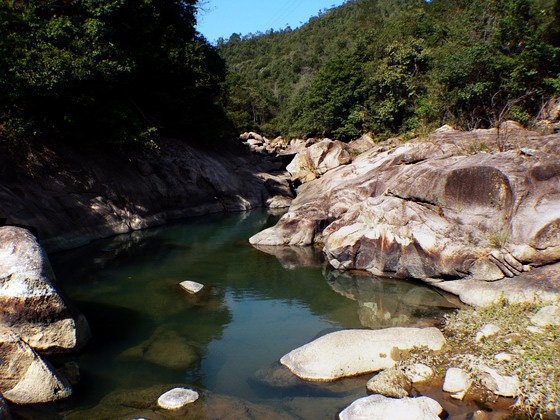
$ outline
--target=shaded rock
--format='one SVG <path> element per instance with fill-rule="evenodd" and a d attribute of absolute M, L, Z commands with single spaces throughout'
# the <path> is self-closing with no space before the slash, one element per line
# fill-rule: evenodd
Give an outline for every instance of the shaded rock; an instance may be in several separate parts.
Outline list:
<path fill-rule="evenodd" d="M 379 395 L 372 395 L 372 396 L 361 398 L 357 400 L 341 412 L 339 416 L 340 420 L 385 420 L 389 419 L 396 420 L 440 420 L 439 414 L 444 410 L 438 402 L 428 397 L 408 398 L 397 399 L 389 398 Z"/>
<path fill-rule="evenodd" d="M 434 372 L 432 368 L 426 365 L 420 363 L 416 363 L 408 366 L 404 369 L 404 373 L 407 377 L 412 383 L 424 382 L 428 380 L 434 376 Z"/>
<path fill-rule="evenodd" d="M 4 399 L 0 393 L 0 420 L 11 420 L 12 418 L 9 407 L 8 407 L 7 403 Z"/>
<path fill-rule="evenodd" d="M 550 325 L 560 325 L 560 307 L 552 305 L 550 305 L 540 309 L 532 318 L 531 316 L 531 322 L 535 325 L 543 327 Z"/>
<path fill-rule="evenodd" d="M 199 357 L 193 346 L 185 339 L 173 331 L 160 327 L 154 333 L 147 341 L 137 346 L 131 348 L 125 351 L 119 356 L 122 360 L 133 359 L 141 359 L 171 369 L 180 370 L 184 370 L 198 361 Z"/>
<path fill-rule="evenodd" d="M 89 338 L 89 329 L 83 316 L 73 317 L 66 304 L 56 290 L 53 284 L 55 277 L 46 254 L 33 235 L 27 230 L 15 227 L 0 227 L 0 325 L 8 328 L 13 331 L 32 347 L 39 350 L 71 349 L 84 342 Z"/>
<path fill-rule="evenodd" d="M 472 381 L 467 372 L 461 369 L 457 368 L 449 368 L 446 372 L 443 387 L 443 391 L 451 393 L 451 397 L 457 399 L 462 400 L 469 389 L 472 383 Z"/>
<path fill-rule="evenodd" d="M 72 390 L 66 380 L 54 373 L 51 367 L 36 354 L 32 348 L 10 331 L 5 329 L 0 329 L 0 364 L 2 368 L 0 372 L 0 393 L 7 399 L 17 404 L 26 404 L 50 402 L 71 396 Z"/>
<path fill-rule="evenodd" d="M 180 283 L 181 288 L 191 294 L 196 294 L 203 290 L 204 286 L 205 285 L 192 281 L 184 281 Z"/>
<path fill-rule="evenodd" d="M 390 369 L 385 369 L 370 379 L 367 383 L 366 387 L 371 393 L 383 395 L 387 397 L 402 398 L 409 396 L 412 388 L 412 384 L 409 378 L 405 375 L 403 371 L 399 369 L 392 368 Z"/>
<path fill-rule="evenodd" d="M 159 397 L 157 401 L 158 406 L 164 409 L 169 410 L 174 410 L 179 409 L 198 400 L 199 396 L 198 392 L 194 391 L 190 389 L 182 388 L 177 387 L 173 389 L 166 392 Z"/>
<path fill-rule="evenodd" d="M 495 370 L 485 366 L 479 368 L 484 372 L 479 377 L 481 384 L 495 394 L 504 397 L 514 397 L 520 395 L 520 382 L 517 376 L 513 376 L 501 375 Z"/>
<path fill-rule="evenodd" d="M 330 170 L 339 166 L 347 164 L 351 161 L 351 156 L 346 145 L 340 142 L 325 139 L 318 143 L 314 144 L 297 154 L 292 162 L 286 168 L 291 175 L 293 180 L 298 180 L 303 183 L 311 181 L 321 176 Z"/>
<path fill-rule="evenodd" d="M 500 327 L 497 326 L 493 324 L 486 324 L 476 333 L 475 340 L 477 342 L 479 342 L 486 338 L 490 337 L 496 334 L 500 331 Z"/>
<path fill-rule="evenodd" d="M 313 380 L 334 380 L 338 378 L 376 371 L 393 367 L 399 358 L 399 351 L 424 346 L 432 350 L 439 350 L 445 344 L 445 338 L 437 328 L 401 328 L 397 327 L 380 330 L 344 330 L 328 334 L 292 351 L 280 359 L 281 363 L 288 368 L 296 375 L 304 379 Z"/>

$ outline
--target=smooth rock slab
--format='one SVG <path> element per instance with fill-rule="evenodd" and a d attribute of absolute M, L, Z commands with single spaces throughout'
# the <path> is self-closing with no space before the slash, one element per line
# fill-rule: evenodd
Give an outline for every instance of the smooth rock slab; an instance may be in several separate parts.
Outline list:
<path fill-rule="evenodd" d="M 396 327 L 378 330 L 366 330 L 356 329 L 339 331 L 328 334 L 292 351 L 280 359 L 280 363 L 289 368 L 294 374 L 303 379 L 328 381 L 336 379 L 380 370 L 393 367 L 399 359 L 399 350 L 407 350 L 417 347 L 425 346 L 432 350 L 440 350 L 445 343 L 445 339 L 442 333 L 436 328 L 406 328 Z"/>
<path fill-rule="evenodd" d="M 199 394 L 196 391 L 184 388 L 175 388 L 161 395 L 158 399 L 158 404 L 161 408 L 169 410 L 173 410 L 182 408 L 186 405 L 195 402 L 199 398 Z"/>
<path fill-rule="evenodd" d="M 385 420 L 389 419 L 394 420 L 440 420 L 439 414 L 444 410 L 437 401 L 427 397 L 409 398 L 395 399 L 389 398 L 379 395 L 372 395 L 372 396 L 361 398 L 355 401 L 338 415 L 341 420 Z"/>
<path fill-rule="evenodd" d="M 531 316 L 531 322 L 535 325 L 542 327 L 550 325 L 560 325 L 560 307 L 554 305 L 550 305 L 540 309 L 532 318 Z"/>
<path fill-rule="evenodd" d="M 193 281 L 184 281 L 180 283 L 180 286 L 186 291 L 191 294 L 195 294 L 201 291 L 204 287 L 204 285 Z"/>

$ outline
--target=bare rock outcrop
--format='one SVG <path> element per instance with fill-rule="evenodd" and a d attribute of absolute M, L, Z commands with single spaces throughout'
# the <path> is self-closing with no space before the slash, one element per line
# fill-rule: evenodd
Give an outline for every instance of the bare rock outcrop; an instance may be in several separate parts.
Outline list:
<path fill-rule="evenodd" d="M 325 139 L 320 142 L 312 145 L 304 150 L 296 154 L 293 160 L 286 168 L 291 175 L 293 180 L 298 180 L 303 183 L 308 182 L 320 177 L 328 171 L 339 166 L 347 164 L 351 161 L 351 156 L 347 145 L 338 141 L 333 141 L 329 139 Z"/>
<path fill-rule="evenodd" d="M 90 336 L 86 320 L 79 314 L 74 316 L 56 290 L 53 284 L 55 278 L 46 254 L 32 234 L 25 229 L 14 227 L 0 227 L 0 327 L 8 328 L 14 332 L 33 348 L 42 351 L 51 351 L 71 349 L 83 343 Z"/>
<path fill-rule="evenodd" d="M 379 144 L 356 157 L 353 162 L 330 170 L 320 178 L 302 185 L 289 210 L 275 226 L 250 238 L 252 244 L 301 246 L 321 244 L 331 266 L 341 270 L 360 269 L 376 274 L 436 281 L 458 279 L 489 282 L 516 277 L 534 268 L 560 261 L 560 135 L 543 135 L 525 130 L 516 122 L 507 122 L 495 129 L 460 132 L 450 127 L 438 130 L 426 139 L 416 139 L 400 146 Z"/>

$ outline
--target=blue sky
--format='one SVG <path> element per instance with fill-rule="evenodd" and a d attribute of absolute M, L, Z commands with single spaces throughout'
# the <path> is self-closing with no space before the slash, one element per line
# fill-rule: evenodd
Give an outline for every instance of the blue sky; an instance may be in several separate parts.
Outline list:
<path fill-rule="evenodd" d="M 346 0 L 207 0 L 199 2 L 203 9 L 198 16 L 198 30 L 211 42 L 215 42 L 219 37 L 227 38 L 233 33 L 244 35 L 260 31 L 264 32 L 270 29 L 279 29 L 288 26 L 295 28 L 306 22 L 310 17 L 318 15 L 318 11 L 342 4 Z"/>

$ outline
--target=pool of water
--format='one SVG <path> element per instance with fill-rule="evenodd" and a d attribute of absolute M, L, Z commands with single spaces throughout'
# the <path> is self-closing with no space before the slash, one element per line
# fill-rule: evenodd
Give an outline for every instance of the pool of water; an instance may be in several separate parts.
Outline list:
<path fill-rule="evenodd" d="M 94 337 L 82 351 L 52 361 L 76 379 L 74 397 L 50 407 L 61 417 L 74 419 L 129 418 L 290 418 L 303 419 L 336 418 L 338 411 L 357 398 L 366 395 L 365 384 L 369 376 L 347 379 L 330 384 L 301 382 L 278 364 L 280 357 L 291 350 L 329 332 L 349 328 L 378 328 L 390 326 L 423 326 L 436 324 L 443 313 L 457 307 L 457 302 L 452 297 L 413 282 L 343 274 L 330 270 L 317 250 L 290 248 L 254 248 L 247 242 L 250 236 L 275 222 L 277 218 L 261 210 L 248 213 L 207 216 L 93 243 L 85 247 L 51 256 L 61 291 L 86 315 Z M 203 390 L 203 400 L 195 410 L 167 413 L 156 409 L 155 402 L 160 393 L 176 385 L 188 386 Z M 206 284 L 207 291 L 197 298 L 189 295 L 177 285 L 185 279 Z"/>

